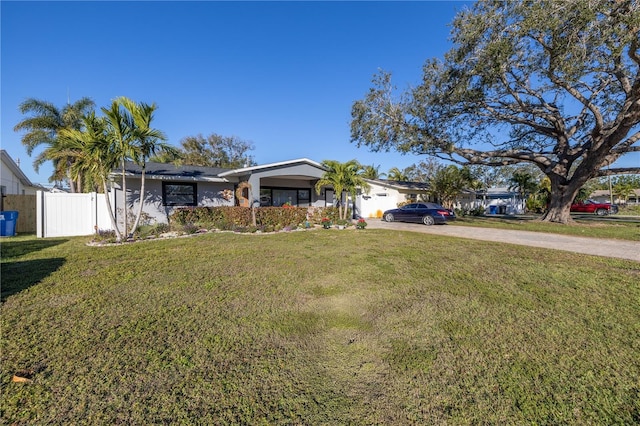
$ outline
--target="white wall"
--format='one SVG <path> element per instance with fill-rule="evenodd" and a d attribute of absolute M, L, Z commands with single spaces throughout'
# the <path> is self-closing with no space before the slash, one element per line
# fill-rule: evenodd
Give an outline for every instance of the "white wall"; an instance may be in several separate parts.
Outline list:
<path fill-rule="evenodd" d="M 0 185 L 5 186 L 5 195 L 15 194 L 19 195 L 28 194 L 27 189 L 20 181 L 19 177 L 13 173 L 10 167 L 3 160 L 1 164 L 0 173 Z M 31 194 L 35 193 L 32 190 L 30 193 Z"/>
<path fill-rule="evenodd" d="M 369 193 L 363 193 L 358 196 L 357 206 L 359 210 L 358 214 L 362 217 L 367 218 L 378 218 L 382 217 L 382 213 L 386 210 L 397 208 L 397 204 L 406 200 L 405 194 L 401 193 L 395 189 L 370 183 L 370 188 Z"/>

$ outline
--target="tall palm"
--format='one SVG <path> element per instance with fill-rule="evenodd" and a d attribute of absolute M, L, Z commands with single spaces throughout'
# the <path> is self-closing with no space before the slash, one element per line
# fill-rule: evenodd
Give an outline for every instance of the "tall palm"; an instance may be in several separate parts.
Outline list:
<path fill-rule="evenodd" d="M 99 182 L 102 186 L 112 226 L 116 234 L 117 242 L 123 239 L 114 215 L 108 191 L 108 177 L 110 173 L 118 164 L 118 157 L 107 136 L 107 127 L 106 120 L 102 117 L 97 117 L 93 111 L 83 118 L 83 130 L 71 129 L 64 129 L 60 131 L 59 142 L 66 151 L 60 154 L 73 157 L 74 161 L 70 173 L 72 177 L 82 174 L 94 182 Z"/>
<path fill-rule="evenodd" d="M 157 155 L 161 153 L 175 156 L 178 154 L 178 150 L 168 144 L 162 143 L 167 139 L 164 133 L 157 129 L 152 128 L 151 125 L 157 105 L 154 103 L 150 105 L 142 102 L 137 103 L 125 97 L 120 97 L 117 100 L 125 109 L 132 118 L 133 129 L 131 129 L 132 137 L 132 142 L 135 146 L 133 161 L 142 168 L 140 196 L 137 215 L 130 233 L 134 233 L 137 228 L 142 214 L 144 203 L 145 185 L 146 163 L 150 157 Z"/>
<path fill-rule="evenodd" d="M 524 201 L 530 193 L 534 192 L 537 188 L 538 184 L 535 180 L 534 176 L 530 173 L 526 171 L 517 170 L 509 180 L 510 184 L 509 189 L 511 190 L 515 190 L 518 192 L 520 199 Z"/>
<path fill-rule="evenodd" d="M 356 187 L 361 187 L 365 189 L 369 189 L 369 186 L 361 175 L 362 166 L 355 159 L 343 163 L 333 160 L 326 160 L 321 163 L 327 170 L 315 185 L 316 192 L 319 194 L 323 186 L 331 186 L 339 200 L 341 201 L 343 192 L 349 192 L 355 198 Z M 339 204 L 339 219 L 346 219 L 348 209 L 343 210 L 341 202 Z"/>
<path fill-rule="evenodd" d="M 124 228 L 123 235 L 128 236 L 128 209 L 126 195 L 127 191 L 126 172 L 126 161 L 138 158 L 140 154 L 135 145 L 135 136 L 133 132 L 134 126 L 134 120 L 130 113 L 123 107 L 119 99 L 112 101 L 110 108 L 101 107 L 101 109 L 105 116 L 106 122 L 106 137 L 114 153 L 118 160 L 121 170 L 123 201 L 123 226 Z"/>
<path fill-rule="evenodd" d="M 385 173 L 380 173 L 379 169 L 380 167 L 379 165 L 371 164 L 373 165 L 368 165 L 364 166 L 362 172 L 361 176 L 366 179 L 371 179 L 373 180 L 378 179 L 386 175 Z"/>
<path fill-rule="evenodd" d="M 634 194 L 634 189 L 635 191 L 634 185 L 630 182 L 618 181 L 613 187 L 613 193 L 617 198 L 621 200 L 626 204 L 626 203 L 630 196 Z"/>
<path fill-rule="evenodd" d="M 409 180 L 408 175 L 404 170 L 400 170 L 400 169 L 396 167 L 392 167 L 387 174 L 387 178 L 390 180 L 395 181 L 407 181 Z"/>
<path fill-rule="evenodd" d="M 73 129 L 80 130 L 82 126 L 82 117 L 94 108 L 95 104 L 90 98 L 84 97 L 72 104 L 67 104 L 61 109 L 49 102 L 33 98 L 28 98 L 18 106 L 22 114 L 29 115 L 14 126 L 14 131 L 18 132 L 22 131 L 26 132 L 22 137 L 21 142 L 27 148 L 27 152 L 30 156 L 34 149 L 41 145 L 48 145 L 54 152 L 57 148 L 57 140 L 59 132 L 63 129 Z M 38 155 L 33 163 L 36 172 L 43 163 L 53 158 L 54 172 L 50 179 L 58 179 L 62 176 L 68 178 L 68 171 L 72 164 L 72 158 L 64 158 L 57 155 Z M 69 183 L 72 193 L 80 190 L 75 185 L 80 184 L 81 180 L 75 181 L 69 178 Z"/>

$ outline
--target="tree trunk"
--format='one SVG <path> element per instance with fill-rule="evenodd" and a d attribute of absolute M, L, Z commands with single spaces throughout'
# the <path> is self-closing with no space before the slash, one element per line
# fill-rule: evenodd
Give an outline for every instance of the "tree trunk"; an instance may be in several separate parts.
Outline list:
<path fill-rule="evenodd" d="M 124 230 L 123 235 L 128 237 L 128 227 L 127 223 L 128 217 L 127 198 L 126 189 L 127 189 L 126 180 L 125 161 L 123 157 L 121 164 L 122 166 L 122 183 L 123 201 L 124 199 L 123 205 L 124 225 Z"/>
<path fill-rule="evenodd" d="M 116 234 L 116 238 L 117 242 L 122 242 L 122 234 L 120 233 L 116 218 L 115 218 L 113 210 L 111 204 L 106 179 L 102 178 L 105 197 L 106 205 L 109 212 L 110 219 L 113 227 Z"/>
<path fill-rule="evenodd" d="M 131 230 L 129 237 L 133 237 L 133 235 L 137 228 L 143 211 L 145 183 L 145 172 L 146 166 L 144 163 L 142 167 L 141 178 L 141 184 L 139 202 L 139 206 L 135 221 Z"/>
<path fill-rule="evenodd" d="M 574 222 L 570 214 L 570 208 L 573 201 L 580 188 L 580 187 L 573 182 L 569 185 L 561 184 L 553 180 L 551 182 L 551 195 L 548 209 L 541 219 L 542 221 L 566 224 L 572 223 Z"/>

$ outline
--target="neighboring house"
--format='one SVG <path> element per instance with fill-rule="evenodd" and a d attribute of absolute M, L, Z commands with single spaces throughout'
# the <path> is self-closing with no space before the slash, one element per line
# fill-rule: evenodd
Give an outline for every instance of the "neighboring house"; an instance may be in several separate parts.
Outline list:
<path fill-rule="evenodd" d="M 37 190 L 41 190 L 45 189 L 38 185 L 34 185 L 22 171 L 19 166 L 4 149 L 0 150 L 1 168 L 1 181 L 0 188 L 2 195 L 34 195 Z"/>
<path fill-rule="evenodd" d="M 286 203 L 301 207 L 334 205 L 334 195 L 330 189 L 323 189 L 320 194 L 316 194 L 315 185 L 326 170 L 321 164 L 304 158 L 294 160 L 236 169 L 230 169 L 195 166 L 178 166 L 171 164 L 147 163 L 145 173 L 145 197 L 143 210 L 152 221 L 167 223 L 170 215 L 176 208 L 194 206 L 226 206 L 241 205 L 280 206 Z M 127 181 L 127 200 L 131 213 L 136 214 L 139 204 L 141 181 L 141 167 L 128 162 L 125 167 L 125 177 Z M 115 210 L 121 223 L 123 199 L 122 193 L 121 170 L 114 170 L 111 175 L 112 187 L 115 191 Z M 242 193 L 236 204 L 236 191 L 239 187 Z"/>
<path fill-rule="evenodd" d="M 366 180 L 370 187 L 368 192 L 359 190 L 356 199 L 356 215 L 360 217 L 369 218 L 381 218 L 384 211 L 390 209 L 396 208 L 399 203 L 419 199 L 428 200 L 428 191 L 429 187 L 428 183 L 418 182 L 396 181 L 384 179 L 377 179 L 373 180 L 367 179 Z"/>
<path fill-rule="evenodd" d="M 624 204 L 625 202 L 614 194 L 612 198 L 609 190 L 595 190 L 590 196 L 592 200 L 602 203 L 610 203 L 613 197 L 613 204 Z M 640 204 L 640 189 L 634 189 L 633 195 L 632 193 L 626 202 L 628 204 Z"/>
<path fill-rule="evenodd" d="M 475 192 L 475 201 L 467 206 L 471 209 L 478 207 L 483 207 L 485 210 L 485 214 L 523 214 L 525 210 L 525 200 L 521 200 L 518 193 L 506 187 L 498 187 L 494 188 L 489 188 L 485 191 L 481 191 Z"/>

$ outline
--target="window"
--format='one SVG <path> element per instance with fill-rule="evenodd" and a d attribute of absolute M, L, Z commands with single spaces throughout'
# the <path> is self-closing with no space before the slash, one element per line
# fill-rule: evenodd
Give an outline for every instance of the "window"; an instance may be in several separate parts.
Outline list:
<path fill-rule="evenodd" d="M 260 188 L 260 206 L 281 206 L 285 204 L 289 204 L 293 206 L 304 207 L 309 206 L 311 198 L 311 193 L 309 189 L 279 188 L 267 188 Z"/>
<path fill-rule="evenodd" d="M 299 191 L 298 189 L 298 199 L 297 203 L 298 207 L 308 207 L 310 204 L 310 190 L 304 190 L 300 189 Z"/>
<path fill-rule="evenodd" d="M 163 182 L 163 205 L 174 206 L 197 206 L 197 198 L 196 183 L 171 183 Z"/>
<path fill-rule="evenodd" d="M 261 188 L 260 191 L 260 205 L 261 207 L 270 206 L 272 205 L 271 200 L 272 200 L 272 196 L 271 189 L 265 189 Z"/>

